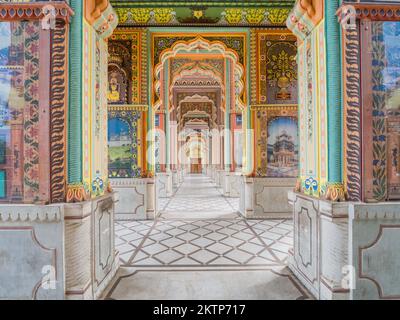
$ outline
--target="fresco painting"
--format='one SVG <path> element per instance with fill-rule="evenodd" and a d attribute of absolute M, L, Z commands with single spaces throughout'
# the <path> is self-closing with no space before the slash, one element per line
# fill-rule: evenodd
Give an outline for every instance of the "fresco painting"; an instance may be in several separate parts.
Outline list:
<path fill-rule="evenodd" d="M 267 142 L 268 140 L 267 156 L 268 160 L 267 165 L 267 175 L 271 177 L 297 177 L 298 173 L 298 129 L 297 120 L 290 117 L 278 117 L 271 120 L 268 124 L 268 135 Z"/>

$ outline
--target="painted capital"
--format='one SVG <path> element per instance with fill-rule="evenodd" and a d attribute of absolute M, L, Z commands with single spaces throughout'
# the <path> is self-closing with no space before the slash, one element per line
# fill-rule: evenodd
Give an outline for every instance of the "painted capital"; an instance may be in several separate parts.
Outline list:
<path fill-rule="evenodd" d="M 286 22 L 287 27 L 298 37 L 301 39 L 305 38 L 323 18 L 324 14 L 324 0 L 298 0 L 295 5 L 292 11 L 289 15 Z"/>
<path fill-rule="evenodd" d="M 117 27 L 118 23 L 118 17 L 116 13 L 108 0 L 85 0 L 85 17 L 87 21 L 91 24 L 98 33 L 101 38 L 107 38 L 112 35 L 113 31 Z"/>
<path fill-rule="evenodd" d="M 109 0 L 85 0 L 85 17 L 87 21 L 91 24 L 93 24 L 96 20 L 100 18 L 103 13 L 107 8 L 109 5 Z"/>
<path fill-rule="evenodd" d="M 329 183 L 327 187 L 326 198 L 328 200 L 334 202 L 342 202 L 346 201 L 346 196 L 344 186 L 342 183 Z"/>
<path fill-rule="evenodd" d="M 71 184 L 67 186 L 67 191 L 66 202 L 68 203 L 72 203 L 81 202 L 89 200 L 90 196 L 88 192 L 83 184 Z"/>

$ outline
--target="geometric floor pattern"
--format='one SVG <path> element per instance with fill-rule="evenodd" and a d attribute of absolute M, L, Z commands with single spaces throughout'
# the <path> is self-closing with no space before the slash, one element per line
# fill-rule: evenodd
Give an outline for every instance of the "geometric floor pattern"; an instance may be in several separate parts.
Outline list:
<path fill-rule="evenodd" d="M 290 220 L 255 220 L 234 219 L 230 220 L 167 220 L 128 222 L 117 222 L 116 229 L 116 247 L 119 252 L 122 265 L 127 266 L 165 266 L 172 265 L 189 266 L 212 265 L 216 266 L 231 265 L 281 265 L 285 263 L 288 251 L 292 244 L 292 226 Z"/>
<path fill-rule="evenodd" d="M 116 247 L 119 252 L 121 267 L 113 283 L 107 291 L 106 298 L 111 299 L 156 299 L 203 299 L 209 297 L 209 293 L 191 289 L 195 286 L 201 286 L 206 283 L 216 291 L 215 299 L 310 299 L 309 295 L 287 268 L 288 250 L 293 246 L 293 228 L 291 220 L 278 219 L 274 220 L 247 220 L 238 213 L 238 199 L 226 198 L 206 176 L 189 176 L 170 199 L 159 202 L 160 214 L 155 221 L 116 221 L 115 229 L 116 237 Z M 175 284 L 181 292 L 172 294 L 169 288 Z M 236 281 L 231 282 L 233 275 Z"/>

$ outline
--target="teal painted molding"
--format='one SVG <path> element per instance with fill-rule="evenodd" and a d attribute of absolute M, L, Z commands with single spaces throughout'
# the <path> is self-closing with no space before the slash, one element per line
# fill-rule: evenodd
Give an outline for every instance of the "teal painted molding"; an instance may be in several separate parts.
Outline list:
<path fill-rule="evenodd" d="M 295 1 L 293 0 L 287 0 L 283 1 L 275 0 L 262 0 L 244 1 L 230 0 L 220 1 L 212 1 L 208 0 L 202 1 L 192 1 L 192 3 L 189 1 L 163 0 L 136 1 L 134 0 L 112 0 L 111 2 L 114 8 L 142 8 L 165 7 L 186 7 L 190 6 L 197 7 L 211 7 L 219 8 L 217 7 L 238 8 L 248 7 L 253 8 L 268 8 L 272 7 L 279 8 L 290 8 L 294 5 Z"/>
<path fill-rule="evenodd" d="M 164 87 L 165 97 L 164 101 L 165 115 L 165 126 L 166 146 L 166 168 L 170 170 L 170 121 L 169 100 L 169 96 L 168 81 L 164 81 Z M 169 75 L 169 60 L 165 62 L 164 73 L 164 79 L 168 79 Z"/>
<path fill-rule="evenodd" d="M 342 89 L 341 85 L 342 81 L 341 65 L 340 24 L 338 23 L 336 13 L 339 6 L 339 0 L 325 1 L 325 20 L 327 63 L 327 87 L 328 131 L 328 183 L 342 183 L 342 97 Z"/>
<path fill-rule="evenodd" d="M 192 27 L 171 27 L 165 26 L 167 27 L 148 27 L 149 32 L 157 34 L 158 33 L 170 32 L 171 33 L 211 33 L 215 32 L 216 33 L 220 33 L 224 34 L 232 32 L 245 32 L 249 33 L 249 28 L 245 27 L 231 27 L 227 28 L 221 27 L 206 27 L 202 26 L 196 27 L 190 26 Z"/>
<path fill-rule="evenodd" d="M 152 100 L 152 95 L 153 73 L 152 62 L 150 58 L 151 56 L 151 33 L 147 28 L 147 58 L 148 56 L 147 63 L 147 78 L 148 88 L 147 92 L 148 98 L 148 106 L 149 104 L 147 115 L 147 134 L 146 138 L 147 142 L 146 158 L 148 171 L 156 173 L 155 172 L 154 153 L 153 154 L 154 148 L 154 134 L 155 124 L 153 120 L 154 113 L 153 109 Z"/>
<path fill-rule="evenodd" d="M 82 48 L 83 38 L 82 34 L 83 20 L 83 2 L 80 0 L 71 0 L 70 4 L 75 13 L 71 18 L 69 55 L 69 101 L 68 124 L 68 183 L 73 184 L 82 182 L 82 104 Z"/>
<path fill-rule="evenodd" d="M 230 81 L 228 80 L 225 85 L 226 99 L 225 113 L 224 142 L 224 164 L 225 170 L 226 170 L 230 171 L 231 159 L 231 140 L 230 129 L 231 95 L 231 90 Z M 231 75 L 231 64 L 229 60 L 230 59 L 225 59 L 226 61 L 226 79 L 230 79 Z"/>

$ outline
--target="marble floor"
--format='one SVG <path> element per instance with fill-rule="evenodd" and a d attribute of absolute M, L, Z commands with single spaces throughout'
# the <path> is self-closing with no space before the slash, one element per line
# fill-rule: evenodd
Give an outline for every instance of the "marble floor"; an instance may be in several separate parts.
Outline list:
<path fill-rule="evenodd" d="M 105 294 L 104 299 L 289 299 L 307 299 L 311 298 L 307 290 L 302 287 L 286 266 L 287 256 L 293 240 L 292 220 L 247 220 L 238 213 L 238 199 L 227 199 L 207 176 L 188 176 L 171 198 L 159 203 L 160 213 L 156 221 L 117 221 L 115 226 L 116 238 L 116 246 L 120 256 L 121 267 Z"/>
<path fill-rule="evenodd" d="M 159 216 L 161 219 L 182 218 L 207 219 L 205 218 L 216 219 L 230 219 L 239 218 L 240 216 L 238 212 L 239 202 L 239 198 L 227 198 L 223 196 L 222 191 L 213 184 L 209 178 L 202 175 L 193 175 L 186 177 L 184 182 L 180 185 L 172 197 L 166 201 L 163 199 L 159 199 Z"/>

